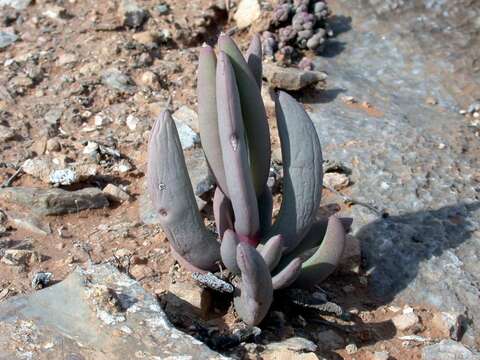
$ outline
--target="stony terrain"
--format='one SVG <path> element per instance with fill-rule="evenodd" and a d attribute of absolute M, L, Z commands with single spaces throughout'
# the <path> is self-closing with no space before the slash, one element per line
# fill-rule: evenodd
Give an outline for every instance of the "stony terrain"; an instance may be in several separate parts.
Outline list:
<path fill-rule="evenodd" d="M 260 329 L 245 329 L 231 310 L 229 297 L 200 287 L 172 258 L 165 236 L 158 226 L 144 189 L 146 143 L 153 120 L 171 98 L 199 207 L 211 225 L 211 181 L 199 142 L 195 94 L 197 51 L 203 41 L 213 43 L 220 31 L 230 31 L 243 49 L 248 45 L 249 32 L 265 30 L 274 2 L 244 1 L 258 10 L 248 12 L 254 18 L 238 19 L 236 2 L 202 0 L 186 1 L 0 0 L 0 195 L 0 350 L 0 359 L 51 359 L 192 358 L 307 359 L 477 359 L 480 346 L 480 226 L 479 189 L 480 79 L 480 5 L 473 0 L 358 1 L 337 0 L 327 2 L 333 14 L 328 23 L 335 36 L 328 40 L 320 57 L 306 51 L 316 70 L 312 72 L 266 64 L 264 92 L 274 143 L 271 183 L 276 190 L 277 208 L 281 197 L 281 162 L 269 86 L 295 91 L 310 113 L 319 134 L 325 158 L 325 189 L 319 216 L 337 212 L 354 218 L 348 249 L 339 271 L 309 297 L 311 304 L 290 293 L 279 296 Z M 239 30 L 241 22 L 254 22 Z"/>

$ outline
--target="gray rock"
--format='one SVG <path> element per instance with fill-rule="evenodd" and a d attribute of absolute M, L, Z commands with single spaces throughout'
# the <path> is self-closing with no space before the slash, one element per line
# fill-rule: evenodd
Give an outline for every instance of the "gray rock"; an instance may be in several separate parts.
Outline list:
<path fill-rule="evenodd" d="M 44 117 L 45 121 L 49 124 L 56 125 L 58 124 L 63 114 L 64 109 L 59 107 L 55 108 L 53 108 L 48 111 L 45 115 Z"/>
<path fill-rule="evenodd" d="M 386 351 L 378 351 L 373 354 L 373 360 L 389 360 L 390 356 L 388 352 Z"/>
<path fill-rule="evenodd" d="M 257 19 L 261 16 L 261 9 L 260 4 L 258 0 L 241 0 L 238 4 L 237 10 L 233 16 L 239 29 L 243 29 L 249 26 Z"/>
<path fill-rule="evenodd" d="M 140 28 L 144 23 L 148 19 L 149 15 L 148 11 L 140 7 L 135 0 L 122 0 L 121 5 L 119 9 L 120 16 L 122 19 L 123 25 L 130 28 Z"/>
<path fill-rule="evenodd" d="M 199 148 L 195 148 L 184 152 L 187 167 L 191 183 L 192 183 L 193 189 L 196 196 L 201 196 L 213 188 L 215 184 L 215 181 L 209 169 L 203 150 Z"/>
<path fill-rule="evenodd" d="M 27 207 L 33 212 L 40 215 L 57 215 L 78 212 L 82 210 L 89 209 L 104 208 L 109 206 L 109 201 L 99 188 L 85 188 L 74 191 L 68 191 L 58 188 L 48 189 L 17 187 L 12 188 L 6 188 L 0 189 L 0 200 L 11 203 L 13 203 Z"/>
<path fill-rule="evenodd" d="M 336 332 L 332 330 L 325 330 L 315 334 L 317 344 L 321 349 L 330 351 L 343 348 L 345 345 L 345 339 Z"/>
<path fill-rule="evenodd" d="M 119 187 L 113 184 L 109 184 L 103 189 L 103 193 L 109 198 L 115 201 L 122 202 L 127 201 L 130 199 L 130 195 L 125 191 Z"/>
<path fill-rule="evenodd" d="M 292 337 L 287 339 L 280 342 L 274 342 L 267 345 L 268 351 L 275 351 L 281 349 L 286 349 L 291 350 L 297 352 L 315 352 L 317 349 L 317 345 L 311 341 L 307 339 L 300 337 Z"/>
<path fill-rule="evenodd" d="M 472 351 L 467 348 L 462 344 L 451 340 L 444 340 L 439 343 L 427 346 L 423 348 L 422 353 L 422 360 L 480 360 L 480 353 Z"/>
<path fill-rule="evenodd" d="M 288 67 L 282 67 L 270 64 L 264 64 L 264 75 L 272 88 L 276 88 L 286 90 L 292 90 L 296 91 L 317 83 L 326 79 L 328 77 L 325 73 L 317 71 L 311 71 Z"/>
<path fill-rule="evenodd" d="M 113 90 L 115 90 L 127 93 L 131 93 L 135 92 L 136 87 L 132 79 L 128 76 L 123 73 L 119 70 L 115 68 L 111 68 L 106 70 L 102 74 L 102 83 L 106 86 Z"/>
<path fill-rule="evenodd" d="M 36 272 L 32 278 L 31 285 L 33 289 L 38 290 L 43 288 L 49 286 L 51 281 L 54 275 L 50 272 L 46 272 L 40 271 L 41 272 Z"/>
<path fill-rule="evenodd" d="M 27 216 L 22 215 L 14 213 L 9 213 L 8 216 L 12 223 L 17 227 L 24 229 L 28 231 L 42 236 L 46 236 L 51 234 L 51 229 L 49 223 L 43 223 L 41 219 L 31 214 Z"/>
<path fill-rule="evenodd" d="M 0 0 L 0 7 L 7 6 L 9 6 L 14 8 L 17 10 L 22 10 L 24 9 L 30 5 L 32 1 L 30 0 Z"/>
<path fill-rule="evenodd" d="M 0 125 L 0 140 L 3 141 L 8 141 L 14 139 L 16 134 L 14 130 L 8 126 Z"/>
<path fill-rule="evenodd" d="M 0 347 L 2 351 L 2 358 L 23 358 L 34 355 L 41 358 L 91 359 L 95 358 L 122 359 L 148 358 L 177 359 L 219 359 L 223 357 L 210 350 L 207 346 L 174 328 L 170 323 L 154 296 L 146 292 L 141 285 L 109 264 L 91 266 L 87 271 L 77 269 L 61 283 L 36 292 L 28 296 L 19 296 L 8 299 L 0 304 Z"/>
<path fill-rule="evenodd" d="M 26 160 L 22 166 L 22 169 L 25 173 L 37 178 L 46 183 L 57 185 L 70 185 L 87 180 L 89 178 L 96 175 L 98 170 L 96 164 L 86 163 L 76 163 L 68 164 L 68 167 L 63 167 L 62 164 L 56 164 L 51 157 L 44 156 Z"/>
<path fill-rule="evenodd" d="M 183 105 L 177 109 L 172 115 L 172 116 L 177 123 L 179 122 L 187 125 L 194 131 L 198 133 L 199 132 L 198 115 L 194 110 L 185 105 Z"/>
<path fill-rule="evenodd" d="M 17 42 L 18 37 L 17 35 L 11 32 L 5 31 L 0 31 L 0 49 L 3 49 L 9 46 L 15 42 L 16 40 Z"/>
<path fill-rule="evenodd" d="M 192 148 L 197 144 L 200 142 L 200 138 L 198 134 L 194 131 L 186 124 L 182 122 L 175 121 L 180 141 L 183 150 L 191 149 Z"/>
<path fill-rule="evenodd" d="M 30 264 L 41 262 L 43 257 L 35 251 L 30 250 L 26 249 L 8 249 L 4 251 L 1 260 L 1 262 L 7 265 L 14 266 L 21 266 L 32 265 Z"/>
<path fill-rule="evenodd" d="M 351 25 L 346 18 L 336 26 L 344 30 L 325 50 L 326 56 L 315 63 L 329 74 L 328 88 L 315 99 L 318 104 L 312 105 L 311 116 L 321 141 L 325 158 L 337 161 L 351 168 L 351 196 L 388 212 L 387 218 L 361 205 L 354 205 L 348 214 L 354 218 L 353 233 L 359 238 L 366 267 L 371 274 L 368 282 L 374 292 L 385 302 L 396 300 L 411 304 L 430 304 L 443 311 L 467 314 L 469 326 L 461 341 L 472 346 L 480 336 L 479 284 L 480 275 L 480 208 L 478 183 L 473 180 L 480 167 L 480 160 L 474 149 L 478 148 L 478 140 L 458 113 L 458 101 L 471 104 L 480 91 L 480 74 L 452 63 L 449 59 L 464 56 L 478 58 L 479 48 L 465 49 L 464 41 L 479 42 L 478 31 L 467 34 L 451 24 L 464 24 L 472 28 L 480 13 L 477 7 L 466 10 L 461 0 L 448 1 L 448 5 L 457 11 L 445 16 L 447 2 L 416 1 L 406 2 L 401 12 L 376 14 L 377 6 L 365 7 L 359 3 L 343 0 L 335 2 L 334 13 L 355 16 L 354 29 L 345 31 Z M 354 105 L 344 103 L 338 95 L 347 90 L 358 102 Z M 428 106 L 425 101 L 430 95 L 439 101 L 437 106 Z M 450 28 L 448 33 L 438 33 L 437 28 Z M 445 144 L 442 150 L 438 144 Z"/>

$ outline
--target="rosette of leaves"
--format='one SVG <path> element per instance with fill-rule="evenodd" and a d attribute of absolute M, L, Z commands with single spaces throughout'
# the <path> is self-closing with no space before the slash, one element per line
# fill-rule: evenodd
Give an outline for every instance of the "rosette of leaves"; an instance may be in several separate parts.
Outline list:
<path fill-rule="evenodd" d="M 276 220 L 272 224 L 272 195 L 267 183 L 270 168 L 271 152 L 269 128 L 265 109 L 260 91 L 262 76 L 262 48 L 259 35 L 254 37 L 245 57 L 228 35 L 220 35 L 218 42 L 218 54 L 209 46 L 205 45 L 200 49 L 198 76 L 198 108 L 201 142 L 210 168 L 216 180 L 213 207 L 217 233 L 213 233 L 206 228 L 197 207 L 176 127 L 169 111 L 165 110 L 155 122 L 150 137 L 148 151 L 148 190 L 172 249 L 172 253 L 181 264 L 193 271 L 216 271 L 223 265 L 238 277 L 234 300 L 235 310 L 248 325 L 256 325 L 264 318 L 272 302 L 274 291 L 290 286 L 311 287 L 323 281 L 335 268 L 342 254 L 345 240 L 345 224 L 335 216 L 317 223 L 315 216 L 320 204 L 322 185 L 322 156 L 320 144 L 312 121 L 299 103 L 284 91 L 276 93 L 276 115 L 281 145 L 284 172 L 282 205 Z"/>

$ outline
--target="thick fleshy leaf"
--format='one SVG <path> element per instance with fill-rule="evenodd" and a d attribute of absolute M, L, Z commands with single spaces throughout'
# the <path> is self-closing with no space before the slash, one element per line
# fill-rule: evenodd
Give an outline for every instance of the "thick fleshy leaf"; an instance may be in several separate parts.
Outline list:
<path fill-rule="evenodd" d="M 241 101 L 241 105 L 248 143 L 250 167 L 252 172 L 254 185 L 257 196 L 260 196 L 263 191 L 268 178 L 270 166 L 271 150 L 269 128 L 265 109 L 258 85 L 249 67 L 242 54 L 234 42 L 228 35 L 222 34 L 219 38 L 218 42 L 220 50 L 226 53 L 229 57 L 232 63 L 237 81 Z"/>
<path fill-rule="evenodd" d="M 282 153 L 284 175 L 283 182 L 283 197 L 279 214 L 269 235 L 281 234 L 285 237 L 287 252 L 292 251 L 300 242 L 309 230 L 313 222 L 320 203 L 322 186 L 322 155 L 319 140 L 313 123 L 301 105 L 292 97 L 281 90 L 276 97 L 276 109 L 277 121 Z"/>
<path fill-rule="evenodd" d="M 198 108 L 199 127 L 202 146 L 208 163 L 218 185 L 225 194 L 227 192 L 224 168 L 219 136 L 216 97 L 216 57 L 213 49 L 205 43 L 200 50 L 199 56 L 198 77 L 197 86 Z"/>
<path fill-rule="evenodd" d="M 312 256 L 321 244 L 325 236 L 328 224 L 328 218 L 323 218 L 313 224 L 307 234 L 293 251 L 283 256 L 278 266 L 275 270 L 275 272 L 279 272 L 289 264 L 294 258 L 301 257 L 304 261 Z M 349 231 L 352 220 L 351 218 L 343 217 L 338 217 L 338 220 L 342 223 L 345 233 Z"/>
<path fill-rule="evenodd" d="M 253 36 L 249 47 L 246 54 L 246 60 L 251 72 L 257 83 L 260 90 L 262 83 L 262 45 L 260 36 L 258 33 Z"/>
<path fill-rule="evenodd" d="M 265 185 L 265 189 L 263 193 L 258 198 L 258 204 L 260 227 L 260 234 L 262 237 L 268 233 L 270 229 L 272 224 L 272 220 L 273 200 L 271 191 L 268 186 Z"/>
<path fill-rule="evenodd" d="M 224 232 L 228 229 L 233 229 L 233 211 L 231 203 L 229 199 L 225 195 L 219 187 L 216 187 L 213 200 L 213 210 L 216 226 L 217 232 L 220 238 L 223 238 Z"/>
<path fill-rule="evenodd" d="M 238 275 L 240 274 L 240 270 L 237 264 L 237 247 L 240 241 L 238 237 L 233 230 L 227 229 L 224 234 L 222 240 L 220 249 L 221 253 L 222 262 L 227 268 L 230 271 L 234 274 Z"/>
<path fill-rule="evenodd" d="M 273 291 L 272 280 L 267 265 L 261 256 L 255 248 L 245 243 L 240 243 L 237 247 L 237 263 L 241 272 L 241 289 L 235 294 L 234 301 L 235 309 L 242 320 L 247 324 L 251 326 L 257 325 L 263 320 L 269 309 L 273 299 Z"/>
<path fill-rule="evenodd" d="M 278 264 L 282 256 L 284 250 L 283 241 L 283 235 L 276 235 L 269 239 L 264 245 L 260 245 L 257 249 L 260 253 L 264 259 L 270 271 L 274 269 Z"/>
<path fill-rule="evenodd" d="M 301 273 L 302 267 L 302 258 L 295 258 L 281 271 L 279 273 L 272 277 L 272 281 L 273 289 L 277 290 L 285 288 L 291 285 L 298 278 Z"/>
<path fill-rule="evenodd" d="M 311 287 L 322 282 L 324 280 L 334 271 L 340 260 L 343 253 L 345 242 L 345 231 L 342 223 L 336 216 L 330 216 L 325 236 L 321 244 L 313 255 L 305 261 L 303 262 L 301 274 L 295 283 L 296 286 L 303 287 Z"/>
<path fill-rule="evenodd" d="M 244 131 L 240 101 L 235 75 L 229 58 L 224 52 L 220 52 L 218 57 L 217 70 L 217 108 L 219 123 L 219 133 L 225 171 L 228 190 L 234 213 L 235 219 L 234 227 L 237 234 L 243 239 L 250 239 L 253 243 L 257 242 L 259 227 L 259 218 L 257 201 L 248 162 L 248 154 Z"/>
<path fill-rule="evenodd" d="M 148 147 L 148 165 L 147 178 L 148 190 L 154 206 L 160 217 L 159 221 L 171 245 L 180 256 L 196 267 L 205 270 L 216 269 L 216 264 L 220 259 L 220 245 L 217 241 L 215 235 L 207 230 L 198 210 L 191 183 L 188 174 L 182 149 L 176 128 L 169 111 L 164 111 L 156 121 L 152 129 Z"/>

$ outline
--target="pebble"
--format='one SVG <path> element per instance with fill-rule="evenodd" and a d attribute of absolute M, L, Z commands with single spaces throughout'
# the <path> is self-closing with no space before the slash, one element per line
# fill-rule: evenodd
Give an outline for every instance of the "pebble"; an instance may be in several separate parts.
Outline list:
<path fill-rule="evenodd" d="M 140 28 L 149 17 L 149 12 L 139 6 L 136 1 L 132 0 L 122 0 L 119 9 L 119 14 L 122 20 L 124 26 L 131 28 L 136 28 L 134 29 Z"/>
<path fill-rule="evenodd" d="M 130 273 L 135 279 L 140 280 L 153 275 L 154 273 L 153 269 L 150 268 L 150 267 L 143 264 L 134 264 L 130 269 Z"/>
<path fill-rule="evenodd" d="M 3 143 L 3 141 L 8 141 L 14 139 L 14 138 L 16 134 L 14 130 L 9 127 L 5 126 L 0 124 L 0 139 Z"/>
<path fill-rule="evenodd" d="M 248 27 L 256 20 L 261 16 L 261 11 L 260 4 L 258 0 L 241 0 L 238 5 L 237 10 L 233 16 L 239 29 L 243 29 Z"/>
<path fill-rule="evenodd" d="M 46 150 L 50 152 L 57 152 L 61 150 L 61 145 L 58 139 L 56 138 L 51 138 L 47 140 L 46 145 Z"/>
<path fill-rule="evenodd" d="M 456 341 L 459 341 L 462 335 L 462 319 L 463 315 L 445 312 L 438 312 L 440 313 L 435 313 L 432 319 L 432 325 L 435 329 L 441 333 L 443 337 L 451 338 Z"/>
<path fill-rule="evenodd" d="M 38 290 L 47 287 L 50 283 L 53 277 L 53 275 L 51 272 L 47 272 L 39 271 L 40 272 L 36 272 L 32 278 L 31 283 L 32 288 L 36 290 Z"/>
<path fill-rule="evenodd" d="M 395 327 L 400 331 L 404 331 L 408 330 L 412 328 L 419 323 L 419 319 L 417 315 L 412 312 L 406 312 L 408 313 L 399 314 L 392 318 L 392 321 Z"/>
<path fill-rule="evenodd" d="M 108 120 L 108 118 L 102 113 L 97 113 L 94 118 L 94 122 L 95 126 L 100 127 L 101 127 L 107 124 Z"/>
<path fill-rule="evenodd" d="M 181 311 L 187 314 L 197 314 L 204 318 L 206 318 L 212 309 L 212 298 L 211 291 L 193 284 L 185 282 L 175 282 L 177 283 L 170 284 L 168 290 L 170 294 L 166 296 L 167 307 L 176 312 Z"/>
<path fill-rule="evenodd" d="M 106 194 L 109 199 L 120 202 L 128 201 L 130 199 L 130 195 L 119 187 L 115 185 L 111 184 L 109 184 L 103 189 L 103 193 Z"/>
<path fill-rule="evenodd" d="M 427 105 L 436 105 L 438 104 L 438 100 L 436 98 L 432 97 L 427 97 L 425 101 Z"/>
<path fill-rule="evenodd" d="M 379 351 L 374 353 L 372 359 L 375 360 L 389 360 L 390 356 L 388 352 L 386 351 Z"/>
<path fill-rule="evenodd" d="M 146 86 L 152 89 L 158 89 L 160 88 L 160 84 L 158 76 L 154 72 L 150 71 L 147 71 L 142 74 L 141 79 L 141 83 L 145 86 Z"/>
<path fill-rule="evenodd" d="M 49 124 L 56 125 L 58 124 L 63 114 L 64 110 L 64 109 L 59 107 L 55 107 L 51 109 L 44 115 L 44 120 Z"/>
<path fill-rule="evenodd" d="M 122 92 L 131 93 L 135 92 L 135 86 L 133 80 L 128 76 L 123 73 L 119 70 L 115 68 L 111 68 L 106 70 L 102 74 L 102 83 L 106 86 L 113 90 L 117 90 Z"/>
<path fill-rule="evenodd" d="M 75 54 L 71 53 L 65 53 L 60 55 L 57 61 L 58 66 L 62 66 L 70 64 L 77 62 L 78 58 Z"/>
<path fill-rule="evenodd" d="M 350 344 L 349 344 L 345 347 L 346 353 L 352 355 L 350 354 L 355 354 L 358 350 L 358 348 L 356 344 L 352 343 Z"/>
<path fill-rule="evenodd" d="M 177 122 L 179 122 L 183 123 L 187 125 L 193 130 L 196 132 L 199 132 L 198 115 L 195 111 L 187 106 L 183 105 L 171 115 Z"/>
<path fill-rule="evenodd" d="M 7 6 L 9 6 L 17 10 L 23 10 L 31 4 L 32 0 L 0 0 L 0 7 Z"/>
<path fill-rule="evenodd" d="M 126 123 L 127 127 L 132 131 L 136 129 L 140 121 L 137 117 L 131 114 L 127 116 Z"/>
<path fill-rule="evenodd" d="M 66 9 L 62 7 L 55 5 L 50 5 L 52 6 L 48 6 L 43 12 L 43 15 L 52 19 L 63 19 L 67 18 L 68 15 Z"/>
<path fill-rule="evenodd" d="M 180 140 L 181 145 L 183 150 L 186 150 L 192 148 L 198 143 L 200 142 L 200 138 L 198 134 L 190 128 L 187 124 L 180 122 L 175 121 L 177 128 L 178 133 Z"/>
<path fill-rule="evenodd" d="M 346 188 L 350 183 L 349 177 L 346 174 L 334 172 L 328 172 L 330 173 L 325 173 L 323 177 L 323 181 L 324 185 L 331 189 L 338 190 L 340 190 Z"/>
<path fill-rule="evenodd" d="M 265 350 L 261 354 L 263 359 L 268 360 L 288 360 L 292 359 L 305 360 L 314 360 L 319 359 L 314 352 L 317 350 L 317 346 L 311 341 L 307 339 L 300 337 L 292 337 L 285 340 L 278 342 L 274 342 L 269 344 L 265 346 Z"/>
<path fill-rule="evenodd" d="M 6 249 L 3 256 L 1 259 L 1 262 L 7 265 L 14 266 L 30 265 L 36 262 L 41 262 L 41 256 L 36 252 L 31 250 L 15 249 Z"/>
<path fill-rule="evenodd" d="M 44 224 L 39 218 L 30 214 L 27 216 L 17 214 L 9 213 L 9 217 L 16 227 L 21 228 L 29 232 L 43 236 L 47 236 L 51 234 L 51 229 L 48 223 Z"/>
<path fill-rule="evenodd" d="M 318 83 L 320 81 L 324 81 L 327 77 L 326 73 L 315 71 L 307 71 L 296 68 L 288 67 L 287 68 L 265 63 L 264 70 L 264 74 L 271 87 L 286 90 L 299 90 L 311 85 Z"/>
<path fill-rule="evenodd" d="M 169 5 L 165 3 L 161 3 L 161 4 L 156 5 L 154 9 L 155 12 L 160 15 L 165 15 L 169 13 L 170 11 Z"/>
<path fill-rule="evenodd" d="M 18 40 L 18 36 L 12 32 L 8 31 L 2 31 L 4 30 L 0 31 L 0 49 L 2 49 L 6 48 L 17 41 Z"/>

